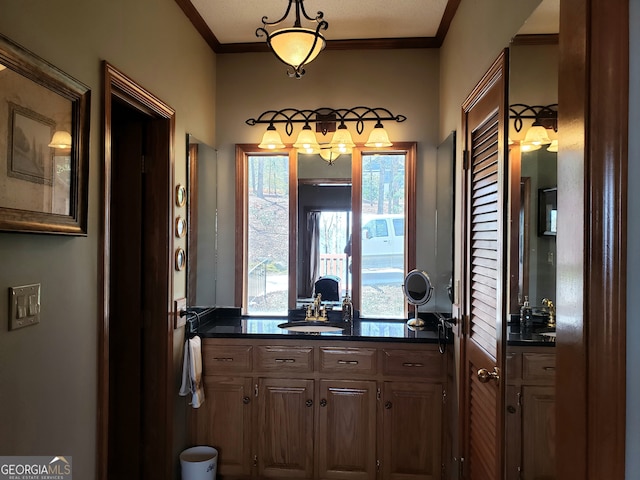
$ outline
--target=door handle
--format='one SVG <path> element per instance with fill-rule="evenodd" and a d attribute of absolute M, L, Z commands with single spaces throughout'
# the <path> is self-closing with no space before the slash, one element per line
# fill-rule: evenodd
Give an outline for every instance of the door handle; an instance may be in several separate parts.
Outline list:
<path fill-rule="evenodd" d="M 486 383 L 493 379 L 497 384 L 500 380 L 499 369 L 496 367 L 494 367 L 492 372 L 484 368 L 479 369 L 477 373 L 478 380 L 482 383 Z"/>

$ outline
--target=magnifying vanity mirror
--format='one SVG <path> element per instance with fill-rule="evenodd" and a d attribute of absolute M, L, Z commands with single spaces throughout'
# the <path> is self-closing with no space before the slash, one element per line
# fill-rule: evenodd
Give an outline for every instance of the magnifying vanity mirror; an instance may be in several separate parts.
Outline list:
<path fill-rule="evenodd" d="M 403 291 L 408 303 L 416 306 L 420 306 L 428 303 L 432 296 L 434 291 L 434 289 L 430 279 L 427 273 L 420 270 L 414 269 L 408 273 L 404 280 Z M 417 310 L 414 318 L 408 320 L 407 325 L 411 327 L 424 327 L 424 320 L 420 319 Z"/>

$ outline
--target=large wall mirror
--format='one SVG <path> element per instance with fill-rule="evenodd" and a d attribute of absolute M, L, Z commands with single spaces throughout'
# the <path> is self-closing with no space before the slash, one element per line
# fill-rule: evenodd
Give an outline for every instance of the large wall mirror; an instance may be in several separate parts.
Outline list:
<path fill-rule="evenodd" d="M 416 267 L 416 190 L 421 187 L 416 174 L 417 145 L 413 143 L 400 144 L 378 151 L 357 148 L 349 155 L 342 155 L 330 164 L 318 155 L 299 155 L 292 151 L 264 152 L 251 145 L 238 145 L 236 149 L 236 191 L 243 193 L 236 195 L 236 302 L 248 315 L 280 315 L 309 301 L 316 279 L 325 276 L 336 276 L 340 285 L 337 303 L 347 291 L 353 296 L 355 306 L 363 317 L 406 319 L 412 307 L 407 305 L 401 288 L 406 272 Z M 420 206 L 430 211 L 420 227 L 433 235 L 438 229 L 447 245 L 440 246 L 443 252 L 450 247 L 452 231 L 452 150 L 443 157 L 448 164 L 441 174 L 447 185 L 438 186 L 438 194 L 443 200 L 440 205 Z M 447 291 L 452 269 L 452 254 L 447 254 L 446 265 L 436 265 L 436 253 L 432 252 L 432 265 L 419 265 L 442 280 L 439 311 L 450 312 L 451 302 Z M 436 227 L 435 216 L 436 208 L 442 208 Z"/>
<path fill-rule="evenodd" d="M 555 479 L 555 359 L 556 225 L 560 218 L 556 205 L 557 179 L 557 142 L 561 132 L 557 132 L 558 62 L 557 32 L 559 1 L 543 0 L 509 46 L 509 101 L 510 107 L 509 130 L 509 256 L 508 335 L 506 349 L 506 399 L 505 403 L 506 447 L 506 479 L 511 480 L 526 478 Z M 556 31 L 547 31 L 542 35 L 535 28 L 541 24 L 556 25 Z M 542 126 L 540 133 L 549 139 L 532 138 L 534 126 Z"/>
<path fill-rule="evenodd" d="M 188 227 L 187 240 L 187 293 L 188 305 L 211 306 L 216 305 L 217 228 L 217 173 L 216 150 L 191 134 L 186 135 L 187 154 L 187 223 Z"/>

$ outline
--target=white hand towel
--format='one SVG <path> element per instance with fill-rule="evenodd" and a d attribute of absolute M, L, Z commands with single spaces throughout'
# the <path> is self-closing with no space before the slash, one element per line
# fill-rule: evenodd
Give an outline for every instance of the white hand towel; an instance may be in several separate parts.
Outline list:
<path fill-rule="evenodd" d="M 201 343 L 200 337 L 196 336 L 185 341 L 182 378 L 182 384 L 179 393 L 181 396 L 192 395 L 190 405 L 194 408 L 199 408 L 205 400 L 204 390 L 202 383 L 202 366 Z"/>

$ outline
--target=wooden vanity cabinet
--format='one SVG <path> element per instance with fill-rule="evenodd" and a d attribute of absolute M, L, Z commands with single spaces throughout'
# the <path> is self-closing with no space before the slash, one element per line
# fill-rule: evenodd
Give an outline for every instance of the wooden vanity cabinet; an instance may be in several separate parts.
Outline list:
<path fill-rule="evenodd" d="M 325 341 L 282 341 L 276 345 L 267 340 L 225 339 L 203 339 L 204 380 L 206 400 L 201 408 L 191 411 L 190 437 L 193 444 L 211 445 L 219 450 L 218 479 L 246 479 L 251 478 L 364 480 L 391 479 L 441 479 L 441 459 L 443 382 L 446 362 L 435 345 L 360 342 L 356 344 Z"/>
<path fill-rule="evenodd" d="M 507 434 L 510 441 L 507 450 L 507 480 L 556 479 L 555 470 L 555 353 L 552 347 L 511 347 L 507 359 L 507 395 L 506 418 Z"/>

